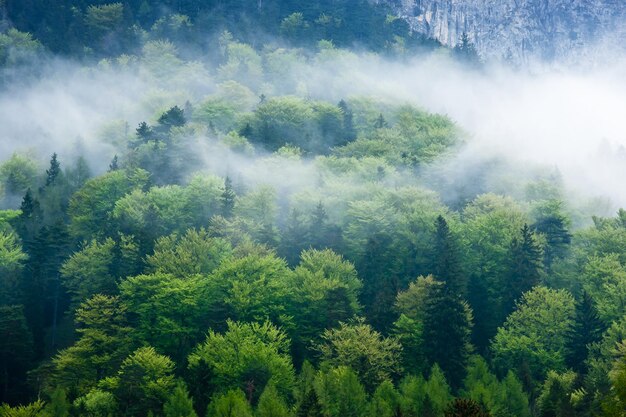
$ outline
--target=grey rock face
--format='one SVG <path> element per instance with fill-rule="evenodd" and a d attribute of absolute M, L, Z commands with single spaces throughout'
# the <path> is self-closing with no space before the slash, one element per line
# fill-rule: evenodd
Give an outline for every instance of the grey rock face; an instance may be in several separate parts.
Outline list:
<path fill-rule="evenodd" d="M 578 59 L 585 54 L 593 53 L 599 44 L 608 47 L 618 47 L 626 44 L 626 0 L 385 0 L 396 9 L 398 14 L 409 22 L 413 30 L 438 40 L 446 45 L 454 46 L 465 31 L 482 55 L 488 58 L 506 58 L 516 62 L 547 61 Z"/>

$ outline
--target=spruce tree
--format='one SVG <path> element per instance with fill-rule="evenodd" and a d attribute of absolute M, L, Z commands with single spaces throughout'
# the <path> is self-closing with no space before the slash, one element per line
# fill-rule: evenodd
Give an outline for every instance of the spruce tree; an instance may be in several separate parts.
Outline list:
<path fill-rule="evenodd" d="M 326 236 L 328 214 L 327 216 L 326 210 L 322 202 L 320 200 L 310 218 L 308 235 L 310 239 L 310 246 L 315 249 L 323 249 L 327 247 Z"/>
<path fill-rule="evenodd" d="M 357 136 L 354 124 L 353 118 L 353 114 L 346 102 L 342 99 L 338 104 L 338 106 L 341 110 L 343 115 L 343 143 L 346 143 L 355 140 Z"/>
<path fill-rule="evenodd" d="M 233 188 L 232 181 L 229 176 L 226 176 L 224 183 L 224 190 L 221 196 L 221 202 L 222 214 L 224 218 L 229 219 L 232 217 L 235 204 L 236 195 Z"/>
<path fill-rule="evenodd" d="M 524 225 L 521 231 L 521 239 L 513 238 L 509 252 L 509 264 L 507 280 L 504 284 L 503 309 L 502 320 L 512 312 L 514 308 L 516 300 L 524 293 L 530 290 L 541 282 L 542 264 L 542 254 L 538 244 L 535 240 L 534 235 L 528 225 Z"/>
<path fill-rule="evenodd" d="M 146 143 L 155 138 L 154 135 L 153 129 L 145 122 L 141 122 L 136 130 L 136 135 L 140 140 L 142 143 Z"/>
<path fill-rule="evenodd" d="M 46 181 L 45 185 L 48 186 L 54 185 L 57 179 L 61 173 L 60 164 L 58 161 L 57 154 L 53 152 L 50 162 L 50 168 L 46 172 L 47 178 L 46 176 Z"/>
<path fill-rule="evenodd" d="M 109 166 L 108 172 L 110 172 L 117 171 L 119 168 L 118 161 L 118 157 L 116 153 L 113 158 Z"/>
<path fill-rule="evenodd" d="M 567 362 L 570 367 L 579 372 L 585 372 L 585 364 L 589 351 L 589 345 L 600 340 L 606 327 L 599 317 L 594 301 L 590 294 L 584 291 L 581 297 L 576 304 L 575 318 L 573 323 L 567 334 L 566 355 Z"/>
<path fill-rule="evenodd" d="M 424 354 L 430 364 L 438 364 L 452 387 L 456 389 L 461 386 L 464 376 L 471 349 L 470 341 L 471 327 L 471 311 L 462 296 L 465 289 L 464 279 L 460 265 L 460 251 L 443 217 L 439 216 L 436 221 L 435 248 L 432 268 L 433 274 L 440 284 L 432 286 L 430 295 L 426 301 L 424 316 L 423 332 Z"/>
<path fill-rule="evenodd" d="M 375 122 L 374 127 L 377 129 L 381 129 L 387 127 L 387 123 L 382 113 L 381 112 Z"/>
<path fill-rule="evenodd" d="M 193 401 L 190 397 L 184 384 L 180 383 L 179 382 L 165 403 L 163 409 L 165 417 L 198 417 L 193 407 Z"/>

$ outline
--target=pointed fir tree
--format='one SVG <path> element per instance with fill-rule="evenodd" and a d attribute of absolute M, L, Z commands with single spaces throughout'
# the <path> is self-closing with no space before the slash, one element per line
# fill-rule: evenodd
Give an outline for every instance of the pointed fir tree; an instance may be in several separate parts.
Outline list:
<path fill-rule="evenodd" d="M 109 166 L 108 172 L 110 172 L 117 171 L 119 168 L 118 161 L 118 157 L 116 153 L 113 158 Z"/>
<path fill-rule="evenodd" d="M 509 252 L 509 262 L 507 280 L 504 284 L 503 309 L 502 319 L 508 316 L 514 309 L 516 300 L 520 298 L 522 294 L 530 290 L 541 282 L 542 264 L 542 254 L 539 246 L 535 239 L 534 235 L 528 225 L 524 225 L 521 231 L 521 239 L 513 238 Z"/>
<path fill-rule="evenodd" d="M 543 234 L 546 238 L 546 245 L 544 249 L 544 255 L 543 259 L 545 268 L 549 270 L 556 259 L 564 257 L 571 242 L 572 235 L 568 231 L 566 218 L 559 214 L 551 214 L 553 215 L 542 216 L 534 223 L 532 227 L 535 232 Z"/>
<path fill-rule="evenodd" d="M 298 406 L 296 410 L 296 417 L 322 417 L 323 415 L 322 409 L 315 389 L 311 388 L 305 395 L 304 399 Z"/>
<path fill-rule="evenodd" d="M 293 208 L 290 213 L 288 219 L 281 237 L 281 245 L 280 250 L 281 254 L 291 266 L 295 266 L 298 262 L 301 252 L 306 246 L 308 241 L 307 230 L 304 220 L 304 216 L 297 208 Z"/>
<path fill-rule="evenodd" d="M 338 107 L 341 109 L 343 117 L 343 143 L 338 144 L 341 145 L 350 142 L 356 139 L 357 135 L 354 125 L 353 114 L 347 103 L 343 99 L 338 103 Z"/>
<path fill-rule="evenodd" d="M 57 157 L 57 153 L 53 153 L 50 162 L 50 168 L 46 172 L 46 181 L 45 185 L 48 186 L 54 185 L 57 179 L 61 173 L 60 164 Z"/>
<path fill-rule="evenodd" d="M 590 294 L 584 291 L 581 297 L 576 303 L 575 318 L 571 327 L 568 332 L 566 345 L 565 349 L 567 364 L 576 371 L 581 373 L 585 373 L 585 362 L 588 356 L 589 350 L 589 346 L 593 343 L 597 342 L 601 339 L 606 327 L 600 318 L 593 299 Z"/>
<path fill-rule="evenodd" d="M 315 249 L 323 249 L 327 247 L 326 237 L 327 233 L 327 222 L 328 216 L 325 208 L 322 202 L 319 201 L 312 213 L 310 218 L 308 234 L 310 241 L 310 246 Z"/>
<path fill-rule="evenodd" d="M 141 143 L 146 143 L 155 138 L 153 130 L 146 122 L 141 122 L 138 126 L 136 130 L 136 135 L 138 139 L 139 139 Z"/>
<path fill-rule="evenodd" d="M 236 194 L 233 188 L 232 181 L 229 176 L 226 176 L 224 183 L 224 189 L 221 196 L 221 202 L 222 216 L 227 219 L 231 218 L 233 214 L 235 204 Z"/>
<path fill-rule="evenodd" d="M 460 266 L 460 252 L 455 240 L 451 234 L 444 218 L 440 215 L 436 221 L 435 249 L 432 268 L 433 274 L 440 284 L 431 287 L 431 293 L 426 302 L 424 314 L 423 328 L 424 354 L 430 364 L 438 364 L 452 387 L 456 389 L 460 387 L 465 376 L 465 371 L 471 350 L 470 338 L 472 323 L 471 310 L 461 295 L 465 292 L 464 278 Z"/>

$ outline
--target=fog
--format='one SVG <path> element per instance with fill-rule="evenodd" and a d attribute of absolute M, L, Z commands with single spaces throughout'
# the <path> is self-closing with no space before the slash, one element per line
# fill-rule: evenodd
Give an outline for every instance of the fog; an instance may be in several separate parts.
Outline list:
<path fill-rule="evenodd" d="M 469 69 L 454 63 L 446 54 L 434 53 L 399 62 L 365 54 L 336 51 L 291 63 L 289 86 L 249 83 L 256 94 L 278 91 L 338 102 L 341 98 L 370 95 L 396 102 L 408 102 L 428 111 L 449 115 L 466 133 L 465 146 L 450 159 L 438 163 L 436 168 L 449 177 L 448 182 L 473 182 L 465 168 L 493 158 L 503 158 L 511 169 L 504 169 L 503 175 L 529 175 L 534 168 L 558 171 L 573 196 L 588 198 L 602 197 L 611 199 L 612 207 L 626 206 L 626 187 L 621 186 L 626 170 L 626 93 L 625 64 L 616 58 L 611 65 L 599 68 L 545 69 L 538 73 L 488 63 L 484 69 Z M 44 165 L 53 151 L 69 159 L 80 153 L 85 155 L 96 173 L 104 171 L 116 151 L 116 136 L 132 134 L 140 120 L 154 121 L 159 112 L 175 104 L 183 106 L 186 100 L 195 103 L 215 91 L 219 73 L 211 63 L 173 63 L 172 71 L 165 71 L 161 62 L 158 72 L 144 64 L 110 66 L 100 65 L 85 69 L 74 63 L 53 61 L 40 78 L 9 86 L 0 95 L 0 161 L 17 151 L 35 153 Z M 313 183 L 315 174 L 310 164 L 291 158 L 288 163 L 265 160 L 258 162 L 214 146 L 210 141 L 199 141 L 198 153 L 209 169 L 221 174 L 235 172 L 247 181 L 277 183 L 287 180 L 291 188 L 302 182 Z"/>

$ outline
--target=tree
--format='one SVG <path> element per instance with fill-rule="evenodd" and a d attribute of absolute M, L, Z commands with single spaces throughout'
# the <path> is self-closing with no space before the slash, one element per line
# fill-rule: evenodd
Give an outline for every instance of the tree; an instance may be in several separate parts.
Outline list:
<path fill-rule="evenodd" d="M 50 403 L 46 406 L 46 410 L 51 417 L 68 417 L 70 413 L 70 409 L 71 405 L 67 400 L 65 390 L 62 388 L 58 388 L 53 391 L 50 399 Z"/>
<path fill-rule="evenodd" d="M 585 362 L 589 353 L 589 345 L 599 342 L 606 327 L 599 317 L 594 301 L 587 291 L 583 291 L 581 298 L 576 302 L 575 315 L 571 326 L 567 333 L 566 348 L 566 359 L 568 366 L 579 372 L 585 372 Z"/>
<path fill-rule="evenodd" d="M 60 168 L 60 164 L 58 161 L 56 153 L 53 153 L 50 162 L 50 166 L 48 170 L 46 170 L 46 181 L 45 183 L 46 187 L 54 185 L 57 179 L 62 173 Z"/>
<path fill-rule="evenodd" d="M 233 389 L 223 394 L 217 395 L 210 403 L 207 410 L 207 417 L 252 417 L 253 413 L 250 405 L 246 399 L 244 392 L 239 389 Z"/>
<path fill-rule="evenodd" d="M 258 417 L 289 417 L 290 413 L 286 403 L 272 384 L 267 384 L 263 392 L 260 397 L 256 413 Z"/>
<path fill-rule="evenodd" d="M 352 141 L 356 139 L 357 135 L 356 130 L 354 126 L 353 115 L 352 111 L 346 102 L 342 99 L 338 104 L 338 106 L 341 110 L 343 115 L 343 141 L 347 143 Z"/>
<path fill-rule="evenodd" d="M 147 143 L 150 141 L 155 139 L 155 135 L 153 129 L 145 122 L 141 122 L 138 126 L 136 130 L 136 135 L 140 140 L 143 143 Z"/>
<path fill-rule="evenodd" d="M 169 396 L 163 407 L 164 417 L 198 417 L 193 407 L 193 402 L 189 395 L 185 385 L 179 382 Z"/>
<path fill-rule="evenodd" d="M 503 302 L 504 316 L 506 316 L 513 310 L 516 300 L 524 293 L 530 290 L 541 282 L 542 264 L 541 262 L 542 254 L 538 244 L 536 242 L 532 232 L 528 226 L 525 224 L 521 231 L 521 239 L 514 238 L 511 243 L 508 279 L 506 285 Z"/>
<path fill-rule="evenodd" d="M 325 372 L 320 372 L 315 380 L 315 388 L 324 416 L 331 417 L 361 417 L 367 411 L 367 395 L 365 389 L 360 383 L 357 374 L 348 367 L 342 366 L 337 368 L 332 368 Z"/>
<path fill-rule="evenodd" d="M 33 340 L 27 325 L 22 305 L 0 305 L 0 403 L 14 403 L 25 397 L 28 391 L 25 381 L 27 372 L 32 364 L 33 356 Z"/>
<path fill-rule="evenodd" d="M 324 330 L 335 328 L 340 322 L 352 319 L 360 310 L 360 306 L 358 302 L 358 294 L 362 285 L 352 264 L 329 249 L 323 250 L 312 249 L 302 252 L 300 263 L 294 272 L 294 293 L 291 313 L 297 330 L 293 337 L 293 345 L 294 360 L 298 361 L 303 359 L 299 356 L 308 354 L 315 344 L 321 341 L 321 336 Z"/>
<path fill-rule="evenodd" d="M 457 45 L 454 48 L 454 55 L 463 63 L 473 66 L 478 66 L 481 62 L 480 56 L 476 50 L 475 46 L 470 40 L 469 35 L 464 31 Z"/>
<path fill-rule="evenodd" d="M 201 384 L 196 384 L 197 395 L 193 396 L 201 403 L 214 393 L 224 393 L 232 389 L 244 391 L 249 403 L 256 404 L 267 384 L 272 384 L 281 396 L 289 399 L 294 382 L 294 371 L 289 354 L 289 341 L 283 332 L 268 322 L 263 324 L 251 323 L 240 323 L 228 321 L 228 329 L 223 335 L 210 330 L 205 341 L 197 346 L 188 359 L 190 372 L 195 375 L 208 375 L 207 379 Z"/>
<path fill-rule="evenodd" d="M 178 107 L 179 106 L 174 106 L 161 115 L 158 120 L 159 125 L 164 128 L 167 133 L 172 127 L 178 127 L 186 125 L 186 119 L 184 114 L 184 110 Z"/>
<path fill-rule="evenodd" d="M 507 319 L 503 326 L 499 328 L 492 344 L 493 359 L 497 369 L 504 371 L 511 369 L 516 370 L 527 391 L 532 392 L 537 381 L 543 381 L 548 370 L 560 372 L 565 371 L 565 361 L 563 349 L 568 331 L 572 324 L 575 311 L 575 302 L 570 293 L 565 290 L 554 290 L 539 286 L 524 294 L 518 303 L 517 309 Z"/>
<path fill-rule="evenodd" d="M 542 388 L 541 393 L 537 401 L 540 417 L 568 417 L 576 415 L 575 411 L 575 407 L 573 403 L 573 392 L 576 381 L 576 374 L 571 371 L 560 374 L 554 371 L 550 371 L 547 376 Z"/>
<path fill-rule="evenodd" d="M 119 407 L 123 415 L 134 416 L 141 416 L 150 413 L 160 413 L 171 392 L 175 387 L 175 382 L 173 374 L 174 364 L 168 357 L 158 354 L 153 347 L 148 346 L 137 349 L 123 361 L 116 376 L 107 378 L 102 384 L 113 391 L 118 401 Z"/>
<path fill-rule="evenodd" d="M 400 398 L 392 383 L 388 380 L 382 382 L 377 388 L 370 401 L 368 409 L 368 416 L 373 417 L 392 417 L 401 415 L 400 408 Z"/>
<path fill-rule="evenodd" d="M 113 376 L 124 359 L 133 348 L 133 343 L 130 337 L 131 329 L 128 324 L 127 309 L 118 297 L 100 295 L 96 295 L 84 302 L 77 310 L 75 319 L 79 338 L 74 345 L 60 351 L 52 360 L 53 368 L 51 378 L 51 385 L 66 389 L 69 397 L 76 397 L 86 394 L 106 377 Z"/>
<path fill-rule="evenodd" d="M 222 214 L 224 218 L 229 219 L 232 217 L 235 205 L 236 197 L 236 193 L 235 193 L 232 185 L 232 181 L 229 176 L 226 176 L 224 182 L 224 189 L 221 197 L 222 199 Z"/>
<path fill-rule="evenodd" d="M 323 343 L 317 347 L 321 354 L 322 365 L 329 367 L 336 367 L 343 366 L 351 368 L 356 373 L 368 392 L 372 393 L 379 384 L 398 375 L 401 369 L 399 364 L 401 348 L 400 344 L 393 338 L 385 338 L 379 333 L 375 331 L 361 319 L 357 319 L 354 323 L 340 323 L 340 328 L 327 330 L 322 334 Z"/>
<path fill-rule="evenodd" d="M 109 166 L 108 172 L 117 171 L 119 168 L 118 161 L 118 157 L 116 153 L 113 158 Z"/>
<path fill-rule="evenodd" d="M 437 228 L 435 236 L 435 245 L 432 269 L 435 279 L 443 283 L 438 286 L 431 286 L 431 291 L 425 305 L 423 329 L 424 354 L 429 364 L 437 363 L 441 368 L 454 389 L 460 387 L 471 349 L 470 340 L 472 321 L 472 311 L 462 297 L 465 291 L 465 285 L 464 276 L 460 266 L 460 256 L 455 242 L 443 217 L 439 216 L 436 222 Z"/>

